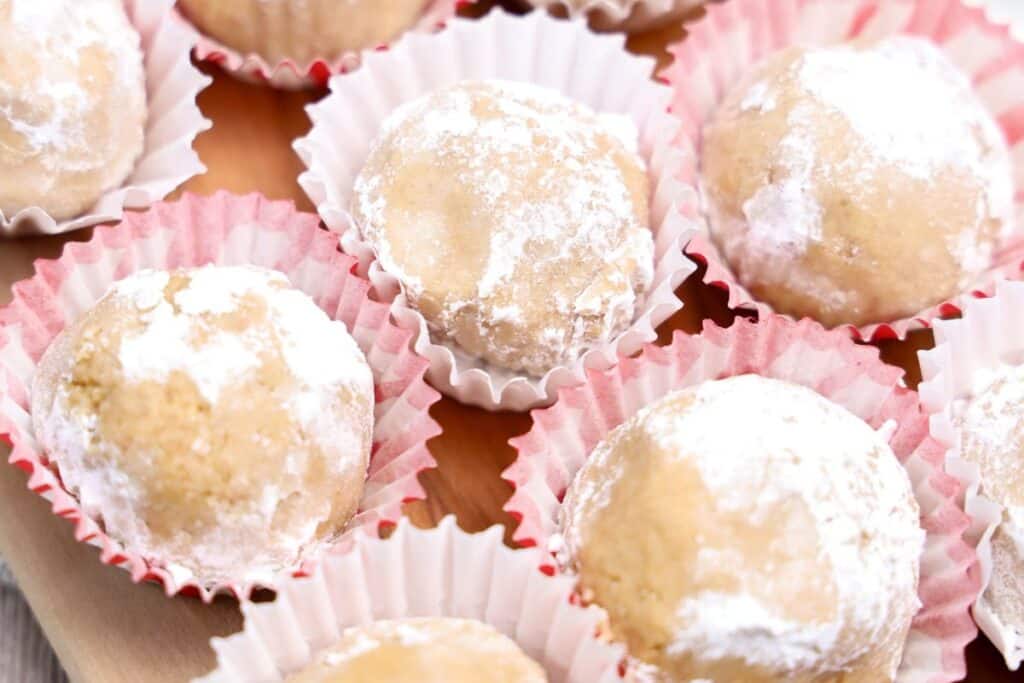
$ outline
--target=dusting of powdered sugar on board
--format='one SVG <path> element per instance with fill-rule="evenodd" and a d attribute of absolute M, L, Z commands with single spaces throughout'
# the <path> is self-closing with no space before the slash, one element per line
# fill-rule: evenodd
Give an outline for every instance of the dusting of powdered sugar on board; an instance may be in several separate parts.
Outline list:
<path fill-rule="evenodd" d="M 577 327 L 569 332 L 553 327 L 539 332 L 540 344 L 559 349 L 553 354 L 567 363 L 580 355 L 587 344 L 582 317 L 592 329 L 597 318 L 606 339 L 631 323 L 640 297 L 653 279 L 653 239 L 647 225 L 639 225 L 632 196 L 613 157 L 598 150 L 595 130 L 618 140 L 639 170 L 645 167 L 637 152 L 639 134 L 633 121 L 625 116 L 597 114 L 553 91 L 532 84 L 501 81 L 467 81 L 435 92 L 399 107 L 384 121 L 370 157 L 387 149 L 423 150 L 439 159 L 458 157 L 459 186 L 478 188 L 475 198 L 493 219 L 483 267 L 471 296 L 443 301 L 442 309 L 431 323 L 431 331 L 443 337 L 450 321 L 469 310 L 487 322 L 520 323 L 523 305 L 536 305 L 541 302 L 503 302 L 517 278 L 528 277 L 537 253 L 568 268 L 583 247 L 607 264 L 636 263 L 636 269 L 614 283 L 615 297 L 600 289 L 583 291 L 569 301 L 553 295 L 549 304 L 557 308 L 561 320 L 577 320 Z M 439 257 L 460 247 L 445 240 L 447 212 L 444 207 L 418 214 L 417 230 L 431 246 L 430 253 L 416 254 L 417 264 L 400 263 L 383 227 L 396 219 L 382 190 L 388 183 L 387 167 L 376 173 L 362 173 L 353 187 L 353 204 L 363 236 L 373 245 L 383 269 L 399 279 L 414 305 L 425 289 L 415 269 L 432 267 Z M 563 191 L 525 194 L 533 183 L 539 191 L 559 186 Z M 542 156 L 558 161 L 548 167 L 533 160 Z M 481 91 L 487 96 L 485 108 L 475 96 Z M 480 323 L 480 336 L 487 337 L 484 322 Z M 544 364 L 526 359 L 525 367 Z"/>

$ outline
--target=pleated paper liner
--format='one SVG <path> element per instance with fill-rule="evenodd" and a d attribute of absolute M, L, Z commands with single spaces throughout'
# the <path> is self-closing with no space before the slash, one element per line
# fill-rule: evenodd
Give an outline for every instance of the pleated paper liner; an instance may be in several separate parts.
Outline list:
<path fill-rule="evenodd" d="M 977 372 L 993 369 L 1003 364 L 1020 364 L 1024 348 L 1024 282 L 1004 282 L 999 285 L 993 298 L 966 302 L 963 319 L 937 322 L 935 326 L 936 347 L 919 353 L 923 379 L 919 387 L 922 403 L 931 414 L 931 433 L 947 450 L 947 470 L 961 481 L 964 493 L 964 507 L 973 520 L 967 535 L 969 542 L 976 545 L 981 567 L 982 582 L 973 611 L 976 622 L 1005 658 L 1008 667 L 1016 670 L 1024 659 L 1024 622 L 1015 624 L 1004 622 L 994 609 L 987 591 L 992 575 L 992 536 L 1002 520 L 1003 510 L 1000 506 L 980 493 L 980 472 L 977 466 L 967 461 L 960 452 L 960 435 L 954 421 L 955 404 L 971 398 Z M 1023 529 L 1016 529 L 1017 548 L 1024 547 Z M 1024 554 L 1020 554 L 1021 566 L 1024 572 Z M 1004 525 L 1003 532 L 1011 533 Z"/>
<path fill-rule="evenodd" d="M 13 285 L 14 301 L 0 312 L 0 436 L 12 444 L 11 463 L 28 473 L 28 487 L 51 502 L 53 512 L 74 522 L 76 539 L 99 547 L 101 561 L 129 570 L 133 581 L 153 580 L 162 584 L 167 594 L 186 593 L 209 601 L 219 592 L 246 599 L 255 588 L 272 588 L 281 577 L 310 570 L 313 558 L 273 575 L 250 576 L 242 567 L 232 582 L 202 585 L 185 568 L 140 555 L 105 534 L 101 520 L 88 518 L 73 495 L 64 488 L 58 470 L 36 442 L 30 415 L 30 385 L 40 357 L 57 334 L 102 296 L 115 281 L 141 269 L 171 269 L 209 264 L 228 265 L 252 264 L 284 272 L 294 286 L 312 297 L 330 317 L 344 322 L 366 356 L 375 377 L 375 420 L 371 459 L 364 494 L 357 513 L 337 543 L 343 545 L 357 528 L 376 532 L 399 521 L 403 502 L 426 498 L 416 475 L 436 465 L 425 444 L 442 430 L 427 412 L 440 396 L 422 380 L 428 363 L 409 349 L 410 333 L 391 324 L 388 306 L 368 299 L 370 283 L 354 274 L 355 260 L 337 251 L 337 237 L 321 229 L 317 216 L 296 211 L 292 203 L 271 201 L 256 195 L 241 196 L 219 193 L 209 198 L 187 195 L 178 202 L 158 204 L 145 213 L 127 213 L 120 225 L 97 228 L 90 242 L 68 244 L 58 260 L 36 262 L 34 277 Z"/>
<path fill-rule="evenodd" d="M 983 9 L 969 6 L 961 0 L 778 0 L 731 0 L 720 4 L 708 4 L 705 17 L 691 26 L 687 37 L 670 50 L 676 61 L 661 74 L 673 87 L 675 95 L 671 111 L 683 121 L 687 165 L 681 176 L 693 187 L 698 187 L 700 130 L 729 91 L 758 61 L 781 49 L 796 44 L 831 44 L 858 38 L 879 38 L 896 34 L 911 34 L 931 39 L 971 78 L 977 93 L 993 115 L 1007 139 L 1015 165 L 1015 236 L 996 254 L 991 267 L 968 291 L 902 319 L 861 326 L 845 326 L 855 338 L 869 340 L 904 338 L 910 330 L 929 327 L 935 319 L 956 315 L 970 298 L 991 293 L 997 280 L 1020 277 L 1024 258 L 1024 45 L 1013 38 L 1007 25 L 989 17 Z M 756 310 L 762 317 L 774 312 L 768 303 L 758 300 L 740 284 L 709 236 L 706 220 L 700 233 L 687 246 L 687 254 L 708 266 L 703 282 L 726 290 L 730 307 Z M 687 207 L 695 218 L 700 212 L 696 205 Z"/>
<path fill-rule="evenodd" d="M 145 134 L 145 147 L 132 172 L 123 185 L 104 194 L 87 213 L 68 220 L 56 220 L 40 207 L 28 207 L 11 216 L 0 215 L 0 237 L 17 235 L 62 233 L 121 218 L 124 209 L 143 209 L 165 197 L 191 177 L 203 173 L 206 169 L 192 145 L 197 135 L 210 128 L 211 123 L 201 114 L 195 98 L 211 81 L 198 71 L 191 63 L 191 33 L 173 10 L 173 0 L 125 0 L 125 8 L 129 18 L 141 37 L 146 82 L 148 115 Z"/>
<path fill-rule="evenodd" d="M 585 384 L 560 391 L 558 401 L 548 409 L 533 411 L 533 429 L 512 441 L 518 457 L 502 476 L 516 489 L 505 508 L 519 523 L 513 537 L 519 545 L 548 548 L 557 532 L 557 517 L 563 495 L 592 450 L 609 432 L 643 407 L 670 392 L 709 380 L 751 373 L 805 385 L 844 407 L 877 429 L 891 420 L 896 427 L 888 441 L 908 474 L 921 512 L 921 524 L 927 535 L 920 570 L 919 597 L 923 605 L 914 619 L 897 680 L 901 683 L 934 683 L 959 680 L 966 674 L 964 648 L 978 633 L 967 611 L 980 585 L 977 557 L 962 537 L 970 522 L 958 503 L 961 490 L 956 479 L 943 471 L 943 446 L 928 436 L 928 419 L 921 410 L 916 393 L 901 386 L 902 370 L 882 363 L 875 348 L 856 345 L 843 331 L 828 331 L 809 320 L 797 323 L 777 315 L 755 323 L 739 318 L 727 329 L 708 322 L 699 336 L 676 333 L 669 347 L 647 345 L 638 357 L 622 358 L 612 369 L 589 372 Z"/>
<path fill-rule="evenodd" d="M 310 663 L 316 654 L 336 642 L 344 629 L 384 619 L 412 617 L 448 617 L 473 619 L 489 624 L 518 643 L 522 649 L 544 667 L 552 683 L 611 683 L 621 680 L 619 669 L 624 650 L 597 637 L 606 618 L 599 608 L 578 606 L 571 577 L 547 575 L 540 570 L 541 553 L 529 550 L 512 550 L 503 545 L 503 529 L 497 525 L 481 533 L 467 534 L 457 527 L 454 516 L 447 516 L 436 529 L 420 530 L 403 520 L 389 540 L 382 540 L 359 533 L 346 553 L 328 556 L 310 577 L 282 581 L 276 603 L 244 604 L 245 630 L 231 637 L 211 641 L 218 658 L 218 669 L 195 683 L 276 683 Z"/>
<path fill-rule="evenodd" d="M 650 79 L 655 61 L 625 53 L 622 36 L 594 34 L 582 21 L 564 21 L 536 12 L 520 17 L 495 10 L 479 21 L 454 19 L 443 32 L 432 35 L 409 34 L 386 52 L 365 53 L 363 65 L 356 73 L 331 79 L 331 95 L 308 109 L 314 125 L 311 133 L 294 145 L 308 168 L 298 179 L 330 229 L 340 233 L 342 249 L 360 260 L 360 272 L 368 275 L 379 299 L 394 302 L 397 324 L 416 333 L 415 349 L 432 363 L 427 379 L 442 392 L 464 403 L 492 409 L 522 410 L 552 402 L 557 388 L 581 382 L 585 368 L 610 367 L 617 354 L 629 355 L 656 338 L 655 328 L 683 306 L 674 291 L 696 268 L 681 252 L 697 226 L 678 207 L 696 203 L 696 193 L 677 179 L 686 162 L 681 147 L 673 143 L 680 131 L 679 122 L 667 113 L 672 90 Z M 606 344 L 589 349 L 574 365 L 553 368 L 541 379 L 499 369 L 431 340 L 424 317 L 408 306 L 397 278 L 382 269 L 349 213 L 352 188 L 384 120 L 397 106 L 444 86 L 464 80 L 490 78 L 526 82 L 549 88 L 598 111 L 629 116 L 640 131 L 640 153 L 647 165 L 652 191 L 650 206 L 655 245 L 655 277 L 632 325 Z"/>
<path fill-rule="evenodd" d="M 347 73 L 360 65 L 360 52 L 348 51 L 337 57 L 318 57 L 306 63 L 299 63 L 291 59 L 285 59 L 273 64 L 256 53 L 242 53 L 203 33 L 189 22 L 189 27 L 195 35 L 195 55 L 198 60 L 214 63 L 233 76 L 244 81 L 262 83 L 278 89 L 295 90 L 325 86 L 331 75 Z M 432 0 L 412 30 L 426 32 L 436 30 L 444 25 L 455 13 L 458 7 L 472 4 L 478 0 Z M 250 19 L 255 22 L 264 21 L 260 16 L 255 15 Z"/>
<path fill-rule="evenodd" d="M 588 18 L 593 26 L 600 30 L 618 30 L 633 33 L 644 32 L 666 27 L 672 24 L 681 24 L 685 18 L 694 15 L 696 10 L 705 4 L 705 0 L 520 0 L 520 4 L 545 9 L 559 15 L 565 15 L 573 18 L 584 16 Z"/>

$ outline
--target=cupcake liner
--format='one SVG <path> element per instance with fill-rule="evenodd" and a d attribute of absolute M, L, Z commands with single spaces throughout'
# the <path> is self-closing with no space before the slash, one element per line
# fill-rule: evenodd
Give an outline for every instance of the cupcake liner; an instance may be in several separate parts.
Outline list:
<path fill-rule="evenodd" d="M 194 138 L 213 125 L 202 114 L 196 103 L 197 95 L 212 81 L 193 66 L 190 59 L 191 33 L 172 10 L 173 0 L 125 0 L 125 7 L 129 18 L 141 37 L 146 82 L 148 114 L 145 135 L 145 147 L 131 174 L 120 187 L 105 193 L 89 211 L 73 219 L 58 221 L 40 207 L 28 207 L 7 218 L 0 210 L 0 237 L 33 234 L 58 234 L 122 218 L 124 209 L 142 209 L 165 197 L 191 177 L 204 173 L 207 169 L 192 146 Z"/>
<path fill-rule="evenodd" d="M 428 363 L 409 350 L 410 334 L 391 324 L 388 306 L 368 300 L 369 283 L 353 274 L 355 261 L 337 251 L 337 238 L 321 229 L 315 215 L 297 212 L 291 202 L 271 202 L 257 195 L 236 196 L 221 192 L 207 199 L 188 194 L 178 202 L 158 204 L 145 213 L 128 213 L 119 225 L 98 228 L 89 242 L 68 244 L 59 260 L 37 261 L 35 276 L 13 285 L 14 302 L 0 311 L 0 438 L 5 437 L 13 446 L 9 461 L 29 474 L 28 487 L 51 502 L 53 512 L 74 522 L 76 539 L 100 547 L 100 561 L 129 570 L 133 581 L 154 580 L 162 584 L 167 594 L 187 593 L 209 601 L 220 592 L 246 599 L 255 588 L 269 588 L 284 575 L 310 570 L 312 559 L 274 576 L 249 577 L 203 586 L 181 566 L 159 564 L 130 551 L 105 534 L 102 525 L 84 513 L 35 439 L 29 414 L 31 381 L 40 358 L 55 336 L 108 290 L 111 283 L 143 268 L 167 269 L 213 264 L 226 265 L 253 264 L 281 271 L 333 318 L 344 322 L 366 356 L 375 379 L 375 421 L 371 459 L 363 500 L 345 535 L 359 528 L 376 530 L 397 523 L 403 502 L 426 498 L 416 474 L 436 466 L 425 442 L 442 431 L 427 411 L 440 397 L 422 379 Z"/>
<path fill-rule="evenodd" d="M 996 280 L 1020 278 L 1024 260 L 1024 47 L 1013 38 L 1006 22 L 987 15 L 984 9 L 966 6 L 962 0 L 891 0 L 880 4 L 877 0 L 794 0 L 781 6 L 774 0 L 732 0 L 726 3 L 707 5 L 705 18 L 694 24 L 686 39 L 670 49 L 676 61 L 660 75 L 675 88 L 672 110 L 683 122 L 687 165 L 682 175 L 692 187 L 698 186 L 700 136 L 703 125 L 732 86 L 757 62 L 775 51 L 794 44 L 827 44 L 863 37 L 877 38 L 900 33 L 923 36 L 937 43 L 961 70 L 970 76 L 979 96 L 995 117 L 1008 142 L 1015 167 L 1015 235 L 996 253 L 992 267 L 968 291 L 903 319 L 862 326 L 844 325 L 857 340 L 904 339 L 910 330 L 929 327 L 935 319 L 956 315 L 970 298 L 992 293 Z M 702 221 L 702 231 L 690 242 L 687 254 L 708 266 L 703 282 L 726 290 L 730 308 L 754 309 L 763 317 L 773 312 L 771 305 L 757 299 L 740 284 L 709 237 L 707 221 Z M 690 217 L 697 217 L 699 207 L 690 205 Z"/>
<path fill-rule="evenodd" d="M 681 22 L 686 16 L 705 4 L 706 0 L 586 0 L 582 2 L 567 2 L 567 0 L 524 0 L 521 4 L 548 10 L 554 10 L 572 18 L 587 16 L 595 28 L 602 30 L 619 30 L 630 33 L 644 32 L 667 26 L 674 22 Z"/>
<path fill-rule="evenodd" d="M 505 508 L 519 523 L 513 538 L 520 545 L 556 549 L 557 516 L 564 493 L 592 450 L 609 432 L 643 407 L 671 391 L 728 376 L 752 373 L 805 385 L 848 409 L 877 429 L 891 420 L 896 426 L 888 440 L 908 474 L 921 512 L 921 523 L 928 536 L 921 560 L 919 596 L 923 606 L 914 619 L 897 680 L 901 683 L 934 683 L 958 680 L 966 673 L 964 648 L 978 633 L 967 611 L 981 583 L 975 553 L 962 537 L 970 522 L 959 505 L 960 486 L 955 478 L 943 472 L 943 447 L 928 435 L 928 420 L 919 407 L 917 395 L 901 385 L 902 370 L 881 363 L 876 349 L 855 344 L 841 332 L 828 331 L 808 319 L 797 323 L 777 315 L 756 323 L 739 318 L 727 329 L 706 321 L 702 334 L 690 337 L 677 331 L 669 347 L 647 345 L 638 357 L 622 359 L 614 369 L 589 372 L 585 385 L 560 391 L 555 406 L 532 412 L 534 426 L 528 433 L 511 441 L 519 455 L 502 476 L 514 486 L 514 493 Z"/>
<path fill-rule="evenodd" d="M 680 146 L 672 144 L 680 123 L 666 112 L 672 90 L 649 79 L 655 61 L 625 54 L 622 36 L 593 34 L 582 21 L 559 21 L 538 11 L 522 18 L 495 10 L 479 21 L 453 20 L 445 31 L 431 36 L 409 35 L 386 52 L 365 54 L 363 66 L 357 73 L 332 79 L 330 96 L 307 109 L 314 123 L 311 133 L 294 145 L 308 168 L 298 179 L 330 229 L 340 233 L 342 249 L 360 260 L 360 272 L 371 278 L 377 298 L 395 303 L 394 314 L 399 326 L 416 331 L 415 350 L 430 360 L 429 381 L 442 392 L 462 402 L 490 409 L 522 410 L 553 401 L 557 388 L 582 381 L 584 367 L 610 367 L 617 354 L 629 355 L 656 338 L 655 328 L 683 306 L 674 291 L 696 268 L 681 251 L 697 226 L 679 210 L 679 205 L 696 204 L 696 193 L 676 179 L 685 162 Z M 556 367 L 539 379 L 499 369 L 431 341 L 424 317 L 408 306 L 397 279 L 380 267 L 369 244 L 363 241 L 348 210 L 352 187 L 385 118 L 399 105 L 445 85 L 463 80 L 489 78 L 528 82 L 551 88 L 600 112 L 628 115 L 640 129 L 640 152 L 648 166 L 652 190 L 650 206 L 655 243 L 655 276 L 634 324 L 610 342 L 590 349 L 571 366 Z"/>
<path fill-rule="evenodd" d="M 189 23 L 189 27 L 195 34 L 195 55 L 198 60 L 216 64 L 233 76 L 244 81 L 266 84 L 278 89 L 295 90 L 325 86 L 332 75 L 346 73 L 358 68 L 360 61 L 360 52 L 347 52 L 336 58 L 319 57 L 305 64 L 287 58 L 273 65 L 256 53 L 241 53 L 202 33 L 198 28 Z M 412 30 L 429 32 L 443 26 L 461 6 L 473 4 L 477 0 L 433 0 L 419 21 Z"/>
<path fill-rule="evenodd" d="M 1018 364 L 1024 349 L 1024 325 L 1019 314 L 1024 307 L 1024 282 L 1004 282 L 997 285 L 995 297 L 966 302 L 963 319 L 936 322 L 935 328 L 936 347 L 919 353 L 922 375 L 919 389 L 923 406 L 931 414 L 931 433 L 946 450 L 947 470 L 961 481 L 964 493 L 964 507 L 973 520 L 966 538 L 977 547 L 982 579 L 973 611 L 976 622 L 1003 655 L 1009 668 L 1016 670 L 1024 659 L 1024 624 L 1014 625 L 1004 623 L 995 613 L 985 594 L 992 572 L 991 537 L 1002 518 L 1003 508 L 980 493 L 980 469 L 961 456 L 959 431 L 954 425 L 954 411 L 958 403 L 972 395 L 976 373 L 1007 363 Z"/>
<path fill-rule="evenodd" d="M 317 652 L 335 643 L 344 629 L 378 620 L 411 617 L 449 617 L 473 619 L 489 624 L 517 642 L 522 649 L 545 668 L 552 683 L 608 683 L 621 680 L 618 668 L 623 655 L 622 647 L 599 641 L 596 636 L 606 616 L 601 609 L 580 607 L 574 597 L 574 582 L 570 577 L 545 575 L 539 568 L 540 552 L 525 550 L 512 550 L 502 545 L 503 529 L 498 525 L 476 535 L 460 531 L 453 516 L 446 516 L 436 529 L 420 530 L 403 520 L 388 541 L 359 534 L 348 552 L 329 556 L 312 576 L 283 581 L 275 603 L 242 605 L 246 625 L 241 633 L 210 641 L 218 659 L 218 668 L 195 683 L 274 683 L 311 662 Z"/>

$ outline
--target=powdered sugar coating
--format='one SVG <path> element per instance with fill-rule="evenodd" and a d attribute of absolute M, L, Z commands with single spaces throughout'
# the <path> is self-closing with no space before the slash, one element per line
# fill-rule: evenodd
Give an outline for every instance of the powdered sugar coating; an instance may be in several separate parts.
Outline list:
<path fill-rule="evenodd" d="M 973 90 L 970 80 L 930 40 L 894 35 L 879 41 L 790 49 L 771 55 L 738 83 L 703 131 L 702 185 L 712 236 L 745 288 L 780 311 L 797 317 L 811 316 L 830 326 L 843 323 L 868 324 L 909 316 L 969 288 L 992 263 L 996 250 L 1013 229 L 1013 177 L 1007 145 L 995 120 Z M 903 268 L 910 252 L 920 261 Z"/>
<path fill-rule="evenodd" d="M 578 358 L 589 346 L 606 341 L 629 325 L 653 276 L 653 240 L 647 225 L 647 191 L 642 162 L 636 154 L 637 130 L 629 118 L 601 116 L 555 92 L 531 84 L 494 81 L 458 83 L 397 108 L 384 123 L 366 166 L 354 184 L 353 213 L 359 230 L 373 246 L 382 268 L 400 280 L 410 303 L 424 313 L 435 339 L 456 341 L 464 351 L 496 365 L 537 375 Z M 408 178 L 415 163 L 437 178 L 428 191 L 411 185 Z"/>
<path fill-rule="evenodd" d="M 857 135 L 869 163 L 890 165 L 915 178 L 932 179 L 943 168 L 955 167 L 981 180 L 985 191 L 976 205 L 979 225 L 991 214 L 1003 221 L 1004 235 L 1012 229 L 1012 180 L 1008 150 L 997 125 L 973 91 L 966 74 L 960 72 L 934 43 L 920 38 L 894 35 L 868 47 L 843 45 L 807 50 L 796 65 L 796 79 L 803 91 L 848 121 Z M 814 147 L 815 116 L 809 104 L 798 104 L 789 114 L 790 131 L 784 140 L 780 165 L 791 172 L 785 181 L 767 184 L 761 192 L 772 197 L 751 200 L 744 206 L 746 217 L 766 245 L 802 251 L 821 238 L 821 207 L 814 202 L 811 172 L 817 153 Z M 947 245 L 971 277 L 990 263 L 991 252 L 970 230 L 962 238 Z M 749 88 L 741 107 L 771 110 L 780 94 L 777 85 L 758 80 Z M 871 168 L 860 168 L 868 183 Z"/>
<path fill-rule="evenodd" d="M 781 381 L 750 375 L 709 382 L 670 394 L 639 412 L 613 431 L 594 450 L 567 493 L 562 513 L 562 527 L 569 556 L 578 557 L 587 544 L 602 542 L 589 531 L 598 514 L 615 514 L 609 506 L 630 462 L 615 455 L 626 434 L 641 434 L 657 447 L 647 458 L 680 459 L 695 466 L 716 507 L 706 514 L 738 513 L 754 526 L 793 501 L 800 501 L 812 517 L 820 557 L 829 567 L 829 581 L 835 590 L 835 619 L 820 621 L 795 621 L 780 617 L 782 606 L 741 591 L 708 590 L 685 596 L 675 608 L 675 634 L 665 651 L 670 658 L 694 656 L 703 661 L 737 660 L 781 674 L 839 672 L 908 622 L 919 604 L 916 597 L 919 557 L 925 541 L 908 478 L 883 437 L 854 415 L 809 389 Z M 745 548 L 711 550 L 704 547 L 691 566 L 664 569 L 671 584 L 673 570 L 697 577 L 744 565 L 728 555 Z M 793 543 L 794 537 L 763 539 L 764 544 Z M 772 577 L 741 577 L 743 583 L 770 581 Z M 588 476 L 588 470 L 603 471 L 603 478 Z M 809 530 L 791 529 L 804 540 Z"/>
<path fill-rule="evenodd" d="M 368 461 L 372 429 L 373 377 L 366 360 L 342 323 L 331 321 L 308 296 L 292 288 L 283 274 L 251 266 L 207 267 L 182 272 L 142 271 L 116 283 L 83 319 L 60 335 L 44 356 L 33 385 L 33 419 L 37 437 L 88 515 L 102 520 L 107 532 L 134 552 L 141 552 L 185 581 L 193 576 L 204 583 L 235 579 L 264 582 L 308 553 L 338 530 L 339 518 L 355 511 Z M 190 469 L 181 475 L 201 489 L 216 520 L 174 532 L 174 517 L 194 512 L 187 483 L 167 493 L 159 480 L 168 463 L 179 461 Z M 149 420 L 157 405 L 144 402 L 156 398 L 187 411 L 181 422 L 139 432 L 131 420 Z M 250 426 L 239 423 L 248 416 L 224 405 L 239 400 L 239 386 L 262 395 L 255 406 L 269 406 L 266 413 L 252 413 Z M 147 408 L 122 424 L 110 404 L 124 387 Z M 199 423 L 184 452 L 168 452 L 168 443 L 148 443 L 145 438 L 163 439 L 160 432 L 183 433 Z M 114 374 L 80 379 L 79 362 L 84 356 L 104 358 L 102 368 L 114 368 Z M 115 331 L 113 338 L 83 333 L 83 325 L 104 324 L 94 311 L 117 312 L 106 328 Z M 281 455 L 275 462 L 231 460 L 248 447 Z M 198 406 L 174 384 L 182 377 L 198 390 Z M 259 422 L 269 418 L 285 432 L 279 438 Z M 310 483 L 338 487 L 321 498 Z M 154 489 L 168 497 L 154 502 Z M 217 423 L 222 416 L 231 416 L 232 423 Z"/>
<path fill-rule="evenodd" d="M 120 0 L 1 0 L 0 5 L 0 61 L 7 66 L 0 76 L 0 158 L 6 171 L 0 178 L 0 210 L 9 216 L 26 207 L 39 205 L 58 218 L 69 218 L 91 206 L 103 192 L 118 187 L 129 174 L 143 149 L 146 112 L 146 95 L 140 37 L 130 23 Z"/>

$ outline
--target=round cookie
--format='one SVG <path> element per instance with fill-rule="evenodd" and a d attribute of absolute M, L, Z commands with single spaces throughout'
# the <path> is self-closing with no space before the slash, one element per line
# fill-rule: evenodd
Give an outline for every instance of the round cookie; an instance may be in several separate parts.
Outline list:
<path fill-rule="evenodd" d="M 924 537 L 909 480 L 885 440 L 857 417 L 805 387 L 747 374 L 667 394 L 611 432 L 595 449 L 566 493 L 561 520 L 567 555 L 579 575 L 583 596 L 608 610 L 611 631 L 626 643 L 632 657 L 654 680 L 824 683 L 893 681 L 906 635 L 919 604 L 916 591 Z"/>
<path fill-rule="evenodd" d="M 356 511 L 363 490 L 372 439 L 374 391 L 371 369 L 343 323 L 331 321 L 307 295 L 292 288 L 282 274 L 255 267 L 205 267 L 191 270 L 138 272 L 114 284 L 105 296 L 56 338 L 43 356 L 31 391 L 34 434 L 89 517 L 101 520 L 107 534 L 130 551 L 206 584 L 235 580 L 261 581 L 294 564 L 337 535 Z"/>
<path fill-rule="evenodd" d="M 793 317 L 809 316 L 829 326 L 886 322 L 910 316 L 965 291 L 992 262 L 993 252 L 1012 227 L 1013 195 L 1009 155 L 1001 131 L 972 89 L 970 81 L 928 40 L 899 35 L 876 42 L 813 48 L 789 48 L 764 60 L 731 91 L 702 133 L 701 183 L 713 240 L 740 282 L 758 299 Z"/>
<path fill-rule="evenodd" d="M 589 348 L 607 342 L 631 325 L 654 275 L 653 237 L 648 226 L 648 182 L 644 165 L 636 154 L 637 130 L 626 118 L 598 114 L 551 91 L 534 85 L 497 81 L 466 81 L 436 91 L 399 108 L 387 118 L 354 187 L 352 214 L 364 238 L 373 246 L 382 268 L 400 280 L 410 305 L 424 315 L 435 342 L 454 342 L 464 353 L 501 368 L 542 377 L 551 368 L 572 363 Z"/>
<path fill-rule="evenodd" d="M 258 54 L 271 64 L 287 59 L 303 65 L 319 58 L 332 60 L 346 53 L 375 47 L 388 42 L 416 23 L 431 0 L 178 0 L 189 19 L 203 32 L 238 52 Z"/>
<path fill-rule="evenodd" d="M 992 574 L 983 598 L 1002 623 L 1024 634 L 1024 419 L 1024 366 L 1005 366 L 994 371 L 980 373 L 973 398 L 960 405 L 955 421 L 960 431 L 960 454 L 967 460 L 978 466 L 980 474 L 980 493 L 1003 507 L 1002 521 L 992 536 Z"/>
<path fill-rule="evenodd" d="M 121 0 L 0 0 L 0 113 L 0 211 L 9 218 L 24 208 L 40 207 L 59 222 L 86 213 L 107 192 L 118 188 L 130 174 L 143 150 L 147 112 L 146 93 L 140 37 L 126 15 Z"/>
<path fill-rule="evenodd" d="M 391 621 L 381 621 L 345 630 L 337 644 L 319 655 L 313 664 L 288 678 L 286 683 L 406 683 L 410 681 L 421 683 L 547 683 L 547 677 L 540 666 L 523 652 L 516 643 L 493 628 L 478 621 L 450 618 L 415 618 Z"/>

